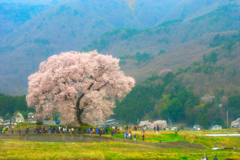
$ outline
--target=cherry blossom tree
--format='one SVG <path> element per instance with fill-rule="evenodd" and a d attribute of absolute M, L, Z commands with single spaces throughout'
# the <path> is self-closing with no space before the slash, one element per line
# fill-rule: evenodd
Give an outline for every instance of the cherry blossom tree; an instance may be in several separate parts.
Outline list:
<path fill-rule="evenodd" d="M 141 121 L 139 125 L 141 127 L 145 127 L 146 126 L 148 128 L 153 129 L 155 125 L 157 127 L 158 125 L 160 129 L 163 129 L 167 127 L 167 122 L 164 120 L 159 120 L 155 121 L 152 123 L 147 120 L 148 121 Z"/>
<path fill-rule="evenodd" d="M 239 118 L 236 120 L 231 122 L 231 128 L 240 128 L 240 118 Z"/>
<path fill-rule="evenodd" d="M 167 124 L 166 120 L 156 120 L 158 121 L 154 121 L 153 123 L 155 126 L 159 126 L 160 130 L 161 129 L 167 128 Z"/>
<path fill-rule="evenodd" d="M 97 51 L 93 51 L 86 53 L 80 53 L 73 51 L 50 56 L 47 61 L 42 62 L 39 67 L 39 71 L 33 74 L 28 77 L 29 83 L 28 94 L 26 97 L 28 107 L 34 107 L 36 111 L 36 118 L 46 118 L 51 116 L 54 111 L 60 112 L 61 116 L 61 123 L 66 124 L 75 124 L 75 125 L 83 123 L 92 124 L 96 121 L 102 122 L 107 117 L 113 114 L 112 110 L 115 106 L 115 100 L 117 99 L 121 101 L 131 90 L 135 83 L 133 78 L 125 76 L 121 70 L 120 72 L 119 60 L 108 55 L 97 54 Z"/>

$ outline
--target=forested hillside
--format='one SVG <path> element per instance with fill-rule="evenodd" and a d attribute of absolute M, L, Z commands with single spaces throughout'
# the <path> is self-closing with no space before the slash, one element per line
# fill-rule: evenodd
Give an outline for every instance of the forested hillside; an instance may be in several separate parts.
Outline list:
<path fill-rule="evenodd" d="M 22 113 L 22 114 L 26 119 L 27 117 L 27 113 L 29 113 L 29 109 L 28 109 L 26 101 L 26 97 L 25 95 L 21 96 L 6 96 L 5 94 L 1 93 L 0 94 L 0 116 L 5 119 L 11 119 L 14 114 L 14 113 L 18 112 Z M 30 111 L 35 111 L 32 109 L 30 109 Z"/>
<path fill-rule="evenodd" d="M 0 31 L 4 36 L 0 45 L 0 53 L 2 60 L 0 63 L 0 73 L 1 77 L 0 91 L 10 94 L 25 94 L 27 90 L 27 77 L 32 73 L 38 70 L 39 63 L 45 60 L 51 55 L 66 51 L 73 50 L 79 51 L 97 49 L 104 54 L 110 54 L 116 57 L 128 54 L 133 55 L 138 52 L 151 54 L 151 60 L 138 62 L 134 59 L 126 60 L 126 65 L 122 66 L 124 71 L 129 75 L 134 76 L 138 82 L 141 82 L 153 73 L 157 69 L 162 69 L 171 66 L 173 70 L 181 65 L 185 65 L 186 59 L 179 59 L 176 64 L 173 57 L 168 57 L 168 60 L 164 60 L 168 65 L 161 62 L 160 59 L 167 59 L 162 56 L 169 55 L 175 55 L 183 52 L 183 48 L 188 48 L 188 52 L 184 52 L 190 60 L 195 57 L 196 53 L 200 54 L 206 51 L 206 48 L 194 51 L 193 47 L 200 48 L 200 39 L 210 41 L 214 34 L 204 35 L 207 33 L 237 30 L 239 25 L 238 19 L 239 15 L 239 0 L 222 0 L 204 1 L 192 0 L 188 1 L 182 0 L 169 0 L 157 1 L 151 0 L 147 1 L 143 0 L 138 0 L 134 1 L 128 0 L 108 0 L 100 1 L 88 0 L 90 1 L 66 0 L 61 1 L 55 0 L 51 1 L 27 1 L 23 4 L 2 4 L 3 8 L 0 17 L 3 17 L 4 22 L 1 26 L 8 23 L 15 27 Z M 9 16 L 12 18 L 19 12 L 24 14 L 17 14 L 22 17 L 20 22 L 16 21 L 6 20 Z M 164 64 L 161 66 L 154 66 L 160 60 L 159 64 Z M 173 62 L 177 66 L 172 66 Z M 151 66 L 144 67 L 151 64 Z M 233 19 L 228 17 L 234 17 Z"/>
<path fill-rule="evenodd" d="M 0 54 L 1 58 L 0 65 L 0 110 L 1 116 L 8 118 L 18 111 L 26 115 L 28 110 L 24 96 L 13 97 L 8 95 L 27 95 L 28 81 L 27 77 L 38 70 L 39 64 L 52 55 L 71 50 L 82 51 L 96 50 L 100 53 L 112 55 L 120 59 L 120 67 L 127 76 L 135 77 L 137 84 L 122 102 L 116 102 L 113 118 L 130 122 L 136 123 L 137 119 L 143 120 L 168 119 L 175 123 L 182 122 L 188 125 L 199 124 L 207 128 L 213 124 L 226 125 L 226 112 L 228 108 L 230 121 L 239 118 L 240 90 L 240 0 L 164 0 L 160 1 L 152 0 L 104 0 L 100 1 L 92 0 L 50 0 L 44 1 L 40 0 L 26 1 L 21 0 L 13 1 L 0 0 Z"/>
<path fill-rule="evenodd" d="M 27 21 L 35 17 L 40 13 L 50 7 L 47 5 L 31 5 L 19 3 L 18 4 L 12 3 L 1 3 L 0 1 L 0 36 L 0 43 L 6 39 L 10 34 L 16 30 Z M 5 46 L 5 48 L 3 47 L 1 47 L 0 53 L 6 52 L 10 50 L 12 50 Z"/>
<path fill-rule="evenodd" d="M 146 80 L 143 84 L 135 87 L 133 89 L 127 97 L 121 102 L 117 102 L 114 111 L 115 115 L 111 117 L 122 120 L 126 122 L 136 123 L 137 119 L 142 120 L 150 120 L 150 121 L 159 119 L 170 120 L 174 123 L 186 123 L 190 128 L 195 124 L 199 124 L 207 129 L 211 126 L 216 124 L 226 126 L 226 110 L 229 109 L 229 117 L 230 121 L 239 118 L 240 109 L 239 106 L 240 102 L 239 99 L 240 97 L 238 91 L 235 91 L 226 95 L 224 89 L 216 89 L 212 95 L 202 95 L 197 93 L 190 89 L 192 87 L 182 85 L 178 78 L 188 70 L 182 70 L 174 74 L 171 72 L 167 73 L 166 76 L 162 76 L 154 75 Z"/>
<path fill-rule="evenodd" d="M 239 56 L 238 48 L 240 43 L 240 32 L 229 35 L 215 35 L 213 42 L 209 46 L 210 48 L 220 46 L 208 54 L 203 54 L 201 61 L 196 61 L 187 67 L 183 68 L 179 68 L 175 74 L 168 70 L 166 75 L 166 70 L 154 73 L 151 77 L 147 78 L 141 85 L 136 86 L 122 102 L 117 102 L 117 106 L 114 110 L 116 114 L 112 117 L 119 119 L 125 119 L 129 122 L 136 122 L 138 118 L 142 120 L 155 120 L 159 119 L 172 120 L 172 122 L 177 123 L 181 122 L 191 126 L 195 124 L 199 124 L 207 128 L 215 124 L 222 125 L 226 125 L 226 111 L 229 110 L 229 117 L 230 121 L 239 118 L 240 108 L 239 109 L 240 101 L 240 87 Z"/>
<path fill-rule="evenodd" d="M 165 22 L 152 29 L 140 30 L 127 28 L 125 29 L 118 29 L 111 32 L 107 32 L 98 39 L 92 42 L 92 43 L 83 49 L 86 51 L 96 49 L 103 53 L 112 54 L 121 59 L 121 67 L 129 76 L 134 76 L 138 83 L 142 83 L 145 79 L 155 72 L 157 72 L 163 69 L 172 69 L 175 73 L 179 67 L 187 67 L 194 62 L 200 60 L 204 54 L 209 54 L 220 47 L 228 39 L 217 39 L 217 34 L 221 37 L 231 37 L 238 33 L 240 22 L 240 13 L 239 4 L 232 3 L 227 5 L 221 6 L 217 9 L 203 16 L 187 21 L 180 19 L 168 21 Z M 149 58 L 143 61 L 140 61 L 131 57 L 132 56 L 136 55 L 136 53 L 147 54 Z M 239 47 L 233 47 L 231 52 L 239 52 Z M 235 43 L 231 45 L 237 46 Z"/>

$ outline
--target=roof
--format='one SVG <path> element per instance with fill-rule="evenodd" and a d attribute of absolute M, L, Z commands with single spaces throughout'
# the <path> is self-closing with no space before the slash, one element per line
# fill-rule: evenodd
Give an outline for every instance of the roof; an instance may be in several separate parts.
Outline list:
<path fill-rule="evenodd" d="M 221 127 L 223 126 L 217 125 L 212 126 L 215 127 Z"/>
<path fill-rule="evenodd" d="M 31 112 L 26 115 L 33 115 L 35 114 Z"/>
<path fill-rule="evenodd" d="M 106 120 L 105 123 L 117 121 L 114 119 L 109 119 L 111 120 Z"/>
<path fill-rule="evenodd" d="M 10 122 L 11 121 L 13 123 L 16 121 L 10 120 L 5 120 L 2 122 Z"/>
<path fill-rule="evenodd" d="M 22 117 L 15 117 L 15 119 L 25 119 Z"/>
<path fill-rule="evenodd" d="M 198 125 L 194 125 L 194 127 L 202 128 L 201 127 L 203 126 Z"/>

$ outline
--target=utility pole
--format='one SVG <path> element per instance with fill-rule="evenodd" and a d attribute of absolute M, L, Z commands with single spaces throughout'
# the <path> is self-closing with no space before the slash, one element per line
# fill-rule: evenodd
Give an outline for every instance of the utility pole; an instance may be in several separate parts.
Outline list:
<path fill-rule="evenodd" d="M 168 120 L 171 128 L 172 128 L 172 124 L 170 119 L 169 118 L 168 116 Z"/>
<path fill-rule="evenodd" d="M 228 135 L 228 109 L 227 111 L 227 137 Z"/>

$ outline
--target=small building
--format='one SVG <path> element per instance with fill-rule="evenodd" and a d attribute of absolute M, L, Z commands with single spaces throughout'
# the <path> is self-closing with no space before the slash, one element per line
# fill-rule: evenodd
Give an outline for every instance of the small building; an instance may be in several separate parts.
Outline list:
<path fill-rule="evenodd" d="M 56 125 L 56 122 L 54 121 L 44 121 L 42 122 L 46 125 Z"/>
<path fill-rule="evenodd" d="M 1 118 L 0 116 L 0 122 L 4 121 L 3 120 L 2 116 Z"/>
<path fill-rule="evenodd" d="M 96 126 L 102 128 L 109 128 L 110 126 L 105 123 L 97 123 Z"/>
<path fill-rule="evenodd" d="M 179 129 L 177 127 L 173 127 L 169 130 L 173 131 L 177 131 Z"/>
<path fill-rule="evenodd" d="M 30 119 L 35 119 L 35 117 L 34 113 L 31 112 L 27 114 L 29 120 Z"/>
<path fill-rule="evenodd" d="M 204 128 L 202 126 L 198 125 L 194 125 L 192 130 L 202 130 Z"/>
<path fill-rule="evenodd" d="M 31 112 L 27 114 L 28 118 L 26 121 L 28 122 L 26 123 L 36 123 L 37 121 L 35 117 L 34 113 Z"/>
<path fill-rule="evenodd" d="M 212 130 L 221 130 L 222 128 L 222 126 L 218 125 L 214 125 L 212 128 Z"/>
<path fill-rule="evenodd" d="M 23 117 L 15 117 L 16 124 L 17 123 L 21 123 L 25 121 Z"/>
<path fill-rule="evenodd" d="M 104 125 L 110 127 L 119 126 L 120 124 L 118 120 L 114 119 L 109 119 L 111 120 L 106 120 L 104 123 Z"/>
<path fill-rule="evenodd" d="M 27 123 L 37 123 L 37 120 L 27 120 Z"/>
<path fill-rule="evenodd" d="M 2 126 L 11 128 L 12 127 L 17 125 L 16 121 L 10 120 L 5 120 L 2 122 Z"/>

